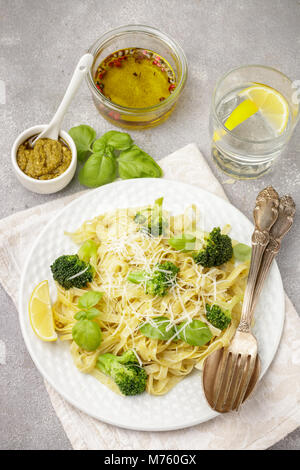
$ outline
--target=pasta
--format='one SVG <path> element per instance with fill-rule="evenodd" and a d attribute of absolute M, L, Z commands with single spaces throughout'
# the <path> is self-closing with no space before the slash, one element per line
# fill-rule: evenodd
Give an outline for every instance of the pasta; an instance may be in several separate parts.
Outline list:
<path fill-rule="evenodd" d="M 118 388 L 111 379 L 94 367 L 99 353 L 119 354 L 133 348 L 148 374 L 147 385 L 147 392 L 154 395 L 164 395 L 195 368 L 201 369 L 204 359 L 215 350 L 229 344 L 240 318 L 242 302 L 249 266 L 249 261 L 237 265 L 233 259 L 218 267 L 205 268 L 195 263 L 190 253 L 177 251 L 168 244 L 167 239 L 187 229 L 197 234 L 198 239 L 203 238 L 203 232 L 198 229 L 197 209 L 193 206 L 177 217 L 164 212 L 168 220 L 168 236 L 151 237 L 144 234 L 134 220 L 137 209 L 118 209 L 85 222 L 77 231 L 68 234 L 78 245 L 90 239 L 100 243 L 97 253 L 96 270 L 93 281 L 87 289 L 72 288 L 66 291 L 57 283 L 57 299 L 53 307 L 56 328 L 62 340 L 71 341 L 71 354 L 77 368 L 82 372 L 91 374 L 114 391 L 120 393 Z M 166 342 L 144 336 L 140 330 L 140 326 L 159 316 L 168 317 L 173 324 L 177 325 L 185 320 L 198 319 L 208 324 L 213 336 L 209 343 L 202 346 L 193 346 L 183 341 L 171 339 Z M 72 328 L 76 321 L 73 316 L 80 310 L 77 305 L 79 297 L 88 290 L 102 291 L 104 295 L 97 306 L 102 313 L 96 320 L 101 328 L 103 340 L 96 351 L 88 352 L 78 347 L 72 339 Z M 164 297 L 145 294 L 144 286 L 128 282 L 127 277 L 130 272 L 137 269 L 150 270 L 156 265 L 165 261 L 171 261 L 180 269 L 175 283 Z M 214 303 L 231 310 L 232 320 L 229 326 L 222 332 L 208 323 L 205 313 L 205 303 Z M 222 231 L 228 232 L 229 228 L 227 225 Z"/>

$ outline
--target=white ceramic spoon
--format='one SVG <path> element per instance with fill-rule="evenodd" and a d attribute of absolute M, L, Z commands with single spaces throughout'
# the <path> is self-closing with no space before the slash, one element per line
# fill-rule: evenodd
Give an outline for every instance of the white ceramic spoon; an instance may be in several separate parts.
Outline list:
<path fill-rule="evenodd" d="M 94 58 L 92 54 L 87 53 L 81 57 L 76 67 L 73 75 L 69 85 L 64 96 L 60 105 L 51 121 L 44 131 L 30 141 L 30 145 L 33 147 L 37 140 L 43 138 L 47 138 L 55 140 L 58 140 L 59 133 L 61 128 L 61 124 L 65 114 L 81 83 L 85 75 L 91 66 Z"/>

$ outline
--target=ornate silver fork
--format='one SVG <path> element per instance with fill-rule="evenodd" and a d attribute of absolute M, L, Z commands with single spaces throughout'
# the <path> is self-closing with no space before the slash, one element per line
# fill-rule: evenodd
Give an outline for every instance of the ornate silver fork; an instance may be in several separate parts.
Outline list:
<path fill-rule="evenodd" d="M 208 402 L 213 409 L 222 413 L 239 408 L 247 393 L 249 386 L 252 391 L 258 379 L 260 370 L 260 361 L 257 352 L 257 340 L 251 332 L 251 325 L 253 313 L 253 301 L 258 274 L 264 252 L 270 240 L 269 233 L 278 216 L 279 197 L 276 191 L 271 186 L 261 191 L 257 197 L 254 212 L 255 229 L 252 236 L 252 253 L 247 285 L 244 297 L 241 319 L 233 340 L 228 347 L 217 350 L 205 360 L 203 374 L 203 387 Z"/>

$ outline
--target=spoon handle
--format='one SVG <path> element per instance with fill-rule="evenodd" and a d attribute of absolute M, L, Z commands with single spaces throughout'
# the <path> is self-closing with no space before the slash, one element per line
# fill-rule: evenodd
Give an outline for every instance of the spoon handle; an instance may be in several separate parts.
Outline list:
<path fill-rule="evenodd" d="M 79 61 L 76 67 L 73 75 L 62 101 L 50 123 L 51 125 L 54 121 L 59 132 L 64 115 L 66 111 L 69 106 L 79 87 L 88 69 L 92 64 L 94 58 L 92 54 L 88 53 L 83 55 Z"/>
<path fill-rule="evenodd" d="M 272 186 L 269 186 L 259 193 L 256 199 L 256 205 L 253 213 L 255 225 L 255 229 L 252 236 L 252 251 L 248 279 L 244 297 L 241 319 L 238 327 L 238 331 L 249 332 L 251 328 L 252 312 L 252 302 L 257 278 L 263 254 L 269 242 L 269 232 L 278 216 L 279 196 Z"/>
<path fill-rule="evenodd" d="M 88 70 L 91 66 L 93 62 L 94 58 L 92 54 L 88 53 L 81 57 L 76 67 L 73 75 L 68 87 L 62 100 L 56 112 L 47 128 L 39 137 L 40 138 L 45 134 L 48 138 L 52 138 L 53 140 L 57 140 L 61 126 L 62 121 L 67 110 L 81 83 Z"/>
<path fill-rule="evenodd" d="M 270 239 L 263 256 L 261 265 L 255 287 L 255 291 L 252 302 L 251 309 L 254 313 L 255 308 L 263 286 L 270 269 L 273 260 L 280 250 L 282 240 L 288 232 L 293 224 L 296 207 L 295 203 L 291 196 L 285 195 L 279 199 L 278 217 L 270 231 Z"/>

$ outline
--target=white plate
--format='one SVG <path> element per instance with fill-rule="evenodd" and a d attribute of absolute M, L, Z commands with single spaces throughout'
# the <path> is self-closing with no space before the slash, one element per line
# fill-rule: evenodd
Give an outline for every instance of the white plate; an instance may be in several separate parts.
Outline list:
<path fill-rule="evenodd" d="M 73 405 L 88 414 L 103 421 L 130 429 L 159 431 L 177 429 L 191 426 L 210 419 L 217 415 L 207 404 L 202 391 L 200 372 L 195 371 L 172 389 L 167 395 L 160 397 L 144 394 L 133 397 L 123 397 L 115 394 L 91 376 L 80 373 L 73 364 L 68 344 L 62 342 L 46 343 L 39 340 L 32 331 L 28 316 L 28 302 L 33 289 L 41 280 L 48 279 L 50 283 L 51 297 L 55 300 L 55 289 L 49 265 L 61 254 L 77 252 L 78 247 L 63 234 L 65 230 L 72 231 L 79 227 L 83 221 L 110 210 L 121 207 L 132 207 L 151 203 L 160 196 L 164 196 L 164 207 L 174 214 L 181 213 L 188 205 L 195 203 L 199 207 L 204 227 L 208 229 L 230 223 L 232 227 L 231 236 L 241 242 L 250 243 L 253 226 L 245 216 L 229 203 L 210 193 L 187 184 L 161 179 L 139 179 L 116 182 L 86 193 L 63 209 L 44 229 L 34 244 L 25 265 L 21 281 L 19 312 L 21 327 L 25 342 L 33 360 L 39 370 L 51 385 L 67 400 Z M 269 366 L 276 352 L 280 340 L 284 319 L 284 293 L 280 274 L 276 263 L 274 263 L 257 307 L 254 331 L 258 341 L 263 375 Z M 248 203 L 253 204 L 254 200 Z"/>

